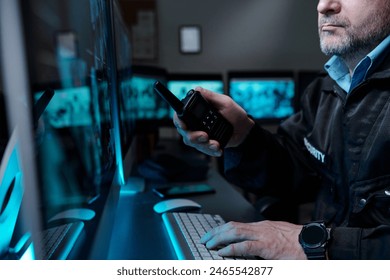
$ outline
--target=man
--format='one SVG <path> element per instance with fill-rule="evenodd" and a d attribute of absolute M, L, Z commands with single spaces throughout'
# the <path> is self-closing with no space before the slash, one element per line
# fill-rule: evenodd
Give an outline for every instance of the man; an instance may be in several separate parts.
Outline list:
<path fill-rule="evenodd" d="M 277 134 L 272 135 L 256 125 L 236 103 L 226 96 L 218 95 L 204 89 L 197 88 L 234 126 L 234 134 L 224 151 L 220 150 L 219 143 L 209 138 L 205 132 L 186 130 L 186 125 L 175 116 L 174 122 L 185 143 L 209 155 L 216 156 L 224 155 L 226 176 L 233 183 L 254 192 L 258 190 L 282 194 L 286 197 L 298 194 L 306 195 L 316 193 L 315 222 L 305 226 L 276 221 L 264 221 L 248 224 L 233 222 L 211 230 L 201 240 L 209 248 L 219 248 L 218 253 L 223 256 L 238 255 L 254 255 L 269 259 L 390 259 L 390 203 L 390 36 L 390 0 L 318 0 L 318 26 L 321 50 L 332 57 L 325 66 L 329 76 L 317 80 L 308 87 L 302 99 L 301 111 L 282 123 Z"/>

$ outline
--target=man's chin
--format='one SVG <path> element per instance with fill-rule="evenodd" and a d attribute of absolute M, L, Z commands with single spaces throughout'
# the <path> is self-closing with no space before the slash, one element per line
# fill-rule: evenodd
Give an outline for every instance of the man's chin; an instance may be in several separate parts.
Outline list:
<path fill-rule="evenodd" d="M 322 52 L 327 55 L 331 55 L 338 54 L 342 53 L 345 49 L 345 44 L 340 44 L 340 38 L 327 38 L 325 39 L 321 39 L 320 43 L 320 47 Z"/>

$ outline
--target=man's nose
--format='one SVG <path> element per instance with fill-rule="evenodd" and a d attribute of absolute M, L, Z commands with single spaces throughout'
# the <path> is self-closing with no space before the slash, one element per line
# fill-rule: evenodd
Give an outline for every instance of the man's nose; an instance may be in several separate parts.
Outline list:
<path fill-rule="evenodd" d="M 341 0 L 319 0 L 317 7 L 317 10 L 319 14 L 332 14 L 339 13 L 341 9 Z"/>

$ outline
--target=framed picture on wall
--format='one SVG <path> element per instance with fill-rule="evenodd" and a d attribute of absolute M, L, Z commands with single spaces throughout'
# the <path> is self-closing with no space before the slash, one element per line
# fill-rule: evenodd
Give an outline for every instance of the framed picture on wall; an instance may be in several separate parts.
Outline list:
<path fill-rule="evenodd" d="M 186 54 L 198 54 L 201 52 L 202 48 L 201 31 L 201 27 L 198 25 L 184 25 L 179 27 L 179 48 L 181 53 Z"/>
<path fill-rule="evenodd" d="M 133 50 L 133 58 L 136 60 L 156 60 L 157 56 L 157 44 L 156 37 L 157 39 L 156 16 L 156 12 L 153 10 L 141 10 L 136 13 L 137 19 L 136 24 L 131 25 L 132 36 Z"/>

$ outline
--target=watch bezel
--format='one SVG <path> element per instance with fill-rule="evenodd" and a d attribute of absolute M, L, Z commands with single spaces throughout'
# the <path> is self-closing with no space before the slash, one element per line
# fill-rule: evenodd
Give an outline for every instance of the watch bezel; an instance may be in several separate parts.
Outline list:
<path fill-rule="evenodd" d="M 299 236 L 299 240 L 301 245 L 305 248 L 310 249 L 314 249 L 322 247 L 325 245 L 329 237 L 329 234 L 324 224 L 325 223 L 314 222 L 304 225 Z M 315 236 L 314 238 L 319 241 L 314 242 L 308 239 L 313 238 L 312 234 L 317 234 L 317 232 L 322 234 L 322 236 Z M 313 230 L 318 231 L 316 232 L 312 232 Z M 307 236 L 309 234 L 312 236 Z M 320 229 L 320 231 L 316 230 Z"/>

